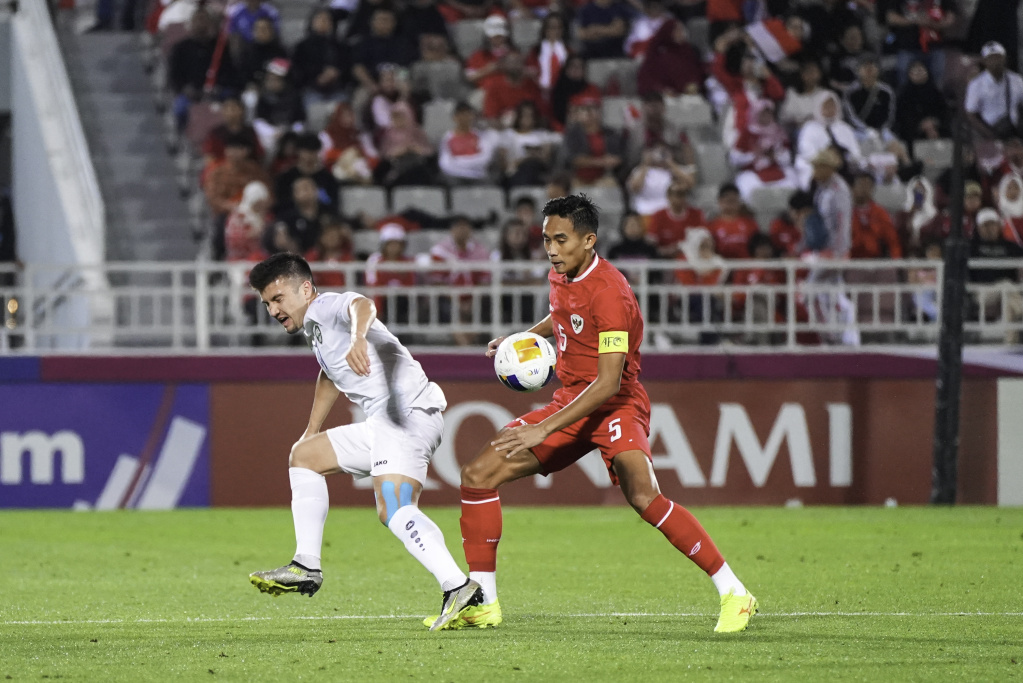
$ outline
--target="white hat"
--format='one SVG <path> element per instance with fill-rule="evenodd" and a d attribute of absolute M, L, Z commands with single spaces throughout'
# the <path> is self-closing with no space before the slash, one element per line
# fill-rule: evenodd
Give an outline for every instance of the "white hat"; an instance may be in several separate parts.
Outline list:
<path fill-rule="evenodd" d="M 989 208 L 984 208 L 977 213 L 976 222 L 978 226 L 991 221 L 1001 223 L 1001 218 L 999 214 L 995 209 Z"/>
<path fill-rule="evenodd" d="M 504 36 L 508 36 L 508 26 L 507 21 L 503 16 L 497 15 L 491 15 L 484 21 L 483 28 L 484 34 L 488 37 L 493 37 L 499 35 Z"/>
<path fill-rule="evenodd" d="M 387 223 L 381 227 L 379 235 L 381 243 L 389 241 L 404 241 L 406 237 L 406 231 L 399 223 Z"/>
<path fill-rule="evenodd" d="M 982 46 L 981 51 L 981 56 L 985 58 L 993 54 L 1006 55 L 1006 50 L 998 41 L 989 41 Z"/>

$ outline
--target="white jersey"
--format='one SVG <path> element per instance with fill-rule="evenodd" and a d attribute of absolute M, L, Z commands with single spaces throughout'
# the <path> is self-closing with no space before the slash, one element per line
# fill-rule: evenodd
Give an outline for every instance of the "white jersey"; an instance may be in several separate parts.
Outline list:
<path fill-rule="evenodd" d="M 394 418 L 408 415 L 413 408 L 442 410 L 446 408 L 446 400 L 440 387 L 428 380 L 421 366 L 395 336 L 378 320 L 374 320 L 367 334 L 370 376 L 357 375 L 345 360 L 351 344 L 351 304 L 362 296 L 353 292 L 338 293 L 326 292 L 318 294 L 308 307 L 303 325 L 303 334 L 314 352 L 321 368 L 338 389 L 363 410 L 367 417 L 378 415 Z"/>

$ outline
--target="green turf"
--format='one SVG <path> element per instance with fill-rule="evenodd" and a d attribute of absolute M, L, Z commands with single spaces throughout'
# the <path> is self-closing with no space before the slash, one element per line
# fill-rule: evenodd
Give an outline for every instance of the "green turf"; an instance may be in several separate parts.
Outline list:
<path fill-rule="evenodd" d="M 745 634 L 713 635 L 718 599 L 710 581 L 627 508 L 508 508 L 505 515 L 499 578 L 505 622 L 498 630 L 428 633 L 419 619 L 439 606 L 440 591 L 368 509 L 333 509 L 328 520 L 324 587 L 315 597 L 262 595 L 247 583 L 247 573 L 287 562 L 294 547 L 289 510 L 200 510 L 153 513 L 2 512 L 0 524 L 0 679 L 314 681 L 655 680 L 942 680 L 999 681 L 1023 676 L 1023 510 L 964 508 L 711 508 L 695 510 L 737 572 L 760 599 L 762 611 Z M 460 559 L 456 509 L 429 510 Z"/>

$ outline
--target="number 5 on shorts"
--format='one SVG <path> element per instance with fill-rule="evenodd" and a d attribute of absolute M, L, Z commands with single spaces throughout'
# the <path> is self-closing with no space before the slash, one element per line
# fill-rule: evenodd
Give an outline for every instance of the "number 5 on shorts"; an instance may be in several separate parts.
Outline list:
<path fill-rule="evenodd" d="M 613 442 L 621 438 L 621 429 L 620 424 L 621 418 L 616 418 L 608 423 L 609 428 L 609 432 L 611 435 L 610 442 Z"/>

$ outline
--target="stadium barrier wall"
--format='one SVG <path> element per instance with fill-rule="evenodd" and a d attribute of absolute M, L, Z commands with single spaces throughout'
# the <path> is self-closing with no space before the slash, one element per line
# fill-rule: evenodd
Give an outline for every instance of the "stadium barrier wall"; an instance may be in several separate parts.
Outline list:
<path fill-rule="evenodd" d="M 0 357 L 0 507 L 73 507 L 91 509 L 287 505 L 290 499 L 286 467 L 289 449 L 306 424 L 317 366 L 309 354 L 254 357 Z M 664 493 L 689 505 L 727 505 L 927 503 L 930 491 L 935 367 L 933 359 L 884 354 L 645 355 L 643 377 L 652 401 L 651 440 L 655 468 Z M 1023 373 L 982 363 L 965 364 L 958 501 L 971 504 L 1023 504 L 1018 491 L 1023 475 L 1023 380 L 1011 378 Z M 458 469 L 506 422 L 548 400 L 554 389 L 519 395 L 501 387 L 483 355 L 417 354 L 429 375 L 442 386 L 448 398 L 445 439 L 433 462 L 423 504 L 457 504 Z M 621 493 L 611 485 L 602 461 L 592 454 L 566 471 L 516 482 L 502 490 L 502 499 L 512 504 L 621 504 Z M 342 476 L 329 478 L 334 505 L 372 505 L 368 483 Z M 342 397 L 327 424 L 341 424 L 360 417 Z"/>

